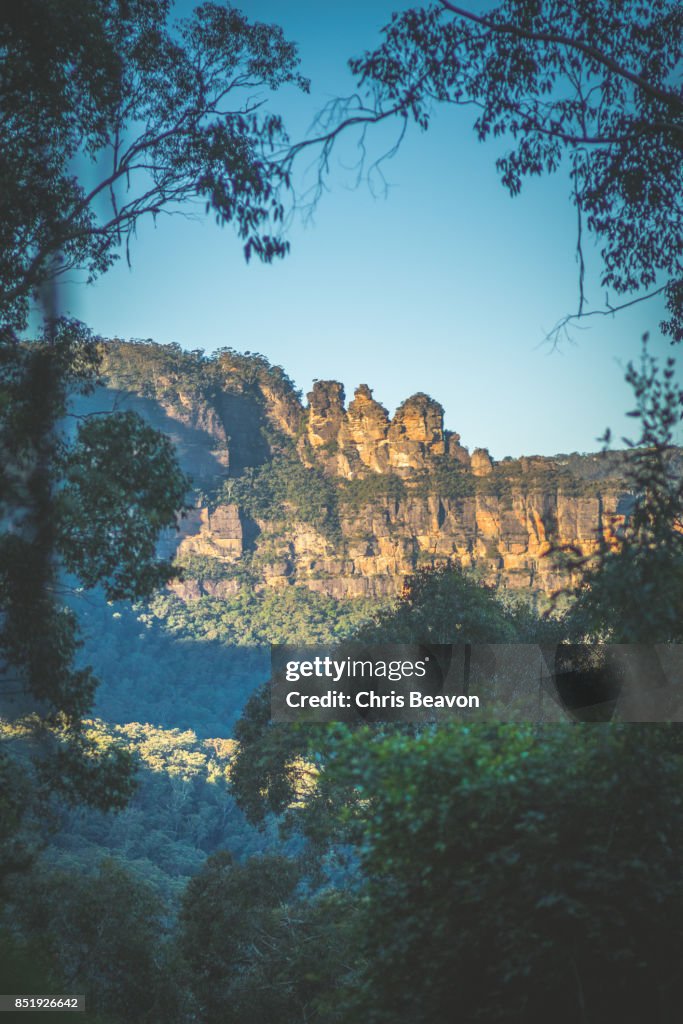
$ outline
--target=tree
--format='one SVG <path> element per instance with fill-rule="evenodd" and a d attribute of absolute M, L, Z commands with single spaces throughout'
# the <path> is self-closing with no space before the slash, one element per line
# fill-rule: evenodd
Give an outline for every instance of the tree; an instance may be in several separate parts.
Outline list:
<path fill-rule="evenodd" d="M 190 967 L 193 990 L 203 1019 L 207 1022 L 278 1019 L 289 1020 L 288 1005 L 291 988 L 281 977 L 273 984 L 272 949 L 282 950 L 282 933 L 285 929 L 283 909 L 292 899 L 298 879 L 295 863 L 282 856 L 269 856 L 253 859 L 242 865 L 236 863 L 227 851 L 211 856 L 200 873 L 187 884 L 181 915 L 181 948 Z"/>
<path fill-rule="evenodd" d="M 30 710 L 35 734 L 42 739 L 37 765 L 46 786 L 103 806 L 120 806 L 130 791 L 130 761 L 122 750 L 94 748 L 81 727 L 97 684 L 89 669 L 74 664 L 79 644 L 75 617 L 64 598 L 65 573 L 72 573 L 80 587 L 102 586 L 109 599 L 144 596 L 171 576 L 171 566 L 156 559 L 155 542 L 160 530 L 173 525 L 188 488 L 168 441 L 130 413 L 81 421 L 74 440 L 61 427 L 72 392 L 91 389 L 97 379 L 98 343 L 82 324 L 58 318 L 57 281 L 65 271 L 79 270 L 92 279 L 111 265 L 124 242 L 127 249 L 141 217 L 182 212 L 198 202 L 222 224 L 235 223 L 248 259 L 253 252 L 265 262 L 285 254 L 288 245 L 271 226 L 281 223 L 287 172 L 268 156 L 286 138 L 280 117 L 263 111 L 261 91 L 288 83 L 308 88 L 296 71 L 296 51 L 277 27 L 251 23 L 233 8 L 204 2 L 186 19 L 171 25 L 168 0 L 80 0 L 68 5 L 32 0 L 6 11 L 0 29 L 0 136 L 3 154 L 0 196 L 0 475 L 0 646 L 4 704 L 12 717 Z M 42 300 L 45 329 L 37 342 L 19 341 L 34 299 Z"/>
<path fill-rule="evenodd" d="M 597 560 L 583 561 L 583 585 L 570 616 L 569 626 L 577 636 L 599 636 L 613 643 L 679 643 L 683 637 L 683 481 L 680 451 L 675 444 L 677 430 L 683 420 L 683 389 L 674 381 L 675 361 L 668 357 L 663 368 L 649 350 L 645 336 L 640 368 L 629 362 L 625 378 L 633 389 L 636 407 L 628 414 L 640 423 L 640 435 L 636 440 L 624 439 L 629 451 L 625 466 L 627 484 L 634 495 L 634 503 L 617 538 L 616 547 L 603 538 Z M 604 440 L 608 444 L 612 435 L 607 430 Z"/>
<path fill-rule="evenodd" d="M 284 255 L 288 245 L 269 230 L 282 220 L 281 188 L 288 183 L 287 172 L 268 155 L 286 140 L 280 117 L 262 110 L 262 90 L 291 84 L 307 90 L 307 82 L 296 71 L 296 50 L 277 27 L 250 22 L 232 7 L 203 2 L 188 18 L 171 25 L 169 0 L 136 0 L 122 5 L 115 0 L 79 0 L 66 6 L 47 0 L 31 0 L 7 9 L 0 30 L 0 135 L 3 157 L 0 209 L 0 321 L 6 329 L 24 326 L 30 297 L 67 270 L 85 270 L 91 279 L 106 270 L 117 257 L 122 241 L 127 247 L 141 217 L 173 213 L 198 202 L 221 223 L 235 223 L 248 259 L 252 252 L 265 261 Z"/>
<path fill-rule="evenodd" d="M 483 15 L 445 0 L 393 15 L 380 47 L 349 62 L 361 91 L 345 101 L 336 101 L 323 111 L 320 134 L 292 148 L 289 163 L 307 146 L 321 146 L 319 189 L 337 136 L 353 127 L 360 129 L 364 140 L 370 125 L 397 117 L 404 131 L 411 120 L 426 130 L 436 104 L 471 105 L 478 112 L 473 126 L 479 139 L 510 138 L 514 147 L 496 162 L 504 186 L 515 196 L 527 177 L 567 169 L 577 214 L 578 302 L 576 313 L 561 320 L 551 334 L 556 338 L 572 319 L 610 313 L 651 295 L 664 294 L 670 318 L 661 326 L 676 341 L 683 341 L 683 264 L 681 258 L 683 162 L 683 91 L 674 78 L 680 62 L 683 10 L 678 0 L 620 0 L 616 3 L 605 0 L 504 0 Z M 602 247 L 601 285 L 606 289 L 605 307 L 590 309 L 585 291 L 584 230 L 591 232 Z M 372 168 L 381 174 L 382 157 Z"/>
<path fill-rule="evenodd" d="M 271 720 L 270 687 L 268 683 L 252 694 L 234 731 L 238 746 L 230 771 L 230 788 L 249 821 L 261 825 L 268 814 L 284 815 L 288 826 L 298 826 L 311 842 L 322 848 L 347 839 L 358 818 L 366 815 L 354 792 L 326 772 L 327 757 L 337 744 L 335 726 L 305 723 L 278 723 Z M 352 631 L 352 641 L 363 643 L 491 644 L 557 642 L 562 626 L 554 620 L 541 621 L 527 608 L 510 604 L 456 565 L 447 565 L 423 569 L 405 579 L 402 597 L 391 606 L 377 611 L 370 622 Z M 405 728 L 412 733 L 413 725 L 376 724 L 379 731 Z M 340 828 L 342 806 L 347 816 Z"/>
<path fill-rule="evenodd" d="M 381 610 L 374 616 L 374 621 L 359 631 L 359 639 L 375 642 L 415 643 L 427 641 L 433 643 L 538 643 L 552 632 L 552 624 L 540 622 L 537 616 L 521 602 L 515 604 L 496 591 L 494 587 L 483 584 L 474 575 L 463 570 L 459 564 L 449 564 L 424 568 L 405 579 L 400 600 L 393 608 Z"/>
<path fill-rule="evenodd" d="M 183 898 L 180 917 L 179 946 L 188 965 L 187 979 L 202 1021 L 248 1024 L 276 1020 L 294 1024 L 303 1021 L 325 1024 L 341 1020 L 340 1000 L 354 980 L 356 900 L 353 895 L 332 890 L 303 894 L 295 891 L 300 875 L 295 861 L 282 856 L 259 856 L 237 864 L 226 851 L 209 857 L 201 871 L 189 883 Z"/>
<path fill-rule="evenodd" d="M 357 789 L 365 804 L 360 851 L 364 901 L 360 951 L 367 967 L 344 1019 L 383 1022 L 509 1021 L 611 1024 L 612 1020 L 674 1022 L 680 1013 L 681 984 L 677 961 L 683 918 L 676 849 L 683 829 L 680 794 L 681 760 L 665 752 L 670 727 L 660 726 L 585 727 L 540 730 L 516 725 L 467 727 L 453 723 L 417 736 L 359 733 L 340 744 L 329 770 Z"/>
<path fill-rule="evenodd" d="M 84 876 L 77 870 L 43 868 L 21 882 L 15 891 L 14 922 L 18 935 L 35 944 L 65 988 L 85 992 L 89 1011 L 101 1014 L 105 1020 L 123 1020 L 133 1018 L 142 1022 L 166 1018 L 167 1004 L 175 998 L 168 946 L 166 917 L 167 909 L 151 886 L 113 859 L 103 858 L 94 873 Z"/>
<path fill-rule="evenodd" d="M 75 614 L 67 602 L 70 572 L 88 589 L 101 584 L 108 598 L 137 597 L 172 577 L 173 566 L 156 558 L 156 539 L 161 528 L 175 525 L 177 511 L 183 504 L 189 482 L 178 468 L 171 442 L 129 413 L 81 421 L 72 444 L 56 427 L 66 414 L 69 394 L 93 388 L 93 371 L 97 364 L 97 340 L 80 324 L 63 320 L 53 326 L 49 340 L 17 346 L 11 355 L 5 351 L 0 376 L 0 447 L 3 452 L 0 552 L 0 648 L 3 660 L 3 714 L 11 718 L 25 715 L 35 738 L 40 739 L 39 780 L 72 799 L 82 799 L 100 806 L 120 806 L 131 792 L 130 757 L 114 745 L 96 747 L 83 732 L 82 720 L 92 703 L 96 681 L 90 669 L 75 664 L 79 643 Z"/>

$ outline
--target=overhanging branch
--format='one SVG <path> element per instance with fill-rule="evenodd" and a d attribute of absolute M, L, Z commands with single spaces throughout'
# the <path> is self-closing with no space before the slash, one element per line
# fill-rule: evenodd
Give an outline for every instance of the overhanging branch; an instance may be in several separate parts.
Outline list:
<path fill-rule="evenodd" d="M 494 33 L 508 35 L 531 41 L 562 45 L 577 51 L 594 60 L 618 76 L 629 81 L 644 93 L 653 98 L 670 105 L 683 113 L 683 100 L 680 95 L 652 84 L 642 77 L 619 63 L 601 50 L 581 40 L 560 33 L 532 31 L 510 23 L 492 21 L 488 16 L 480 15 L 445 0 L 438 0 L 443 8 L 464 19 L 482 26 Z"/>
<path fill-rule="evenodd" d="M 582 288 L 581 290 L 579 311 L 562 317 L 546 336 L 545 340 L 557 344 L 560 336 L 570 324 L 577 326 L 578 322 L 597 316 L 611 316 L 623 310 L 651 299 L 666 292 L 667 284 L 656 289 L 614 306 L 606 302 L 606 308 L 584 311 L 582 307 L 585 301 Z"/>

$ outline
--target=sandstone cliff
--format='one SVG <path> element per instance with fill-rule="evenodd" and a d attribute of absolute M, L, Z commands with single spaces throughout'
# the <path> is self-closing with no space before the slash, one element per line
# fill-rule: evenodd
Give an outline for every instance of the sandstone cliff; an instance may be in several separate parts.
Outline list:
<path fill-rule="evenodd" d="M 478 569 L 486 580 L 507 587 L 553 591 L 572 582 L 551 551 L 566 544 L 586 556 L 596 551 L 601 539 L 614 539 L 633 501 L 624 484 L 623 453 L 522 458 L 495 463 L 486 449 L 475 448 L 470 456 L 457 434 L 444 430 L 443 407 L 422 392 L 411 396 L 391 416 L 362 383 L 347 406 L 343 386 L 336 381 L 317 381 L 304 404 L 284 372 L 259 356 L 241 355 L 228 350 L 210 359 L 172 347 L 115 342 L 104 345 L 104 389 L 88 401 L 132 406 L 175 440 L 183 466 L 195 480 L 194 508 L 161 543 L 166 554 L 174 553 L 188 568 L 176 591 L 189 600 L 207 594 L 229 597 L 246 578 L 256 588 L 302 585 L 338 598 L 392 595 L 401 591 L 403 578 L 418 567 L 453 560 Z"/>

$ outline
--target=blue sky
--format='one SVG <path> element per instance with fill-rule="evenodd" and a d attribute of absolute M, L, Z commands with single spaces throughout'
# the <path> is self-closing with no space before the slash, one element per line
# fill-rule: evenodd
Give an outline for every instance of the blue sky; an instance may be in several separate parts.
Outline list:
<path fill-rule="evenodd" d="M 447 428 L 458 431 L 467 447 L 487 446 L 495 456 L 596 450 L 596 439 L 609 424 L 617 435 L 632 432 L 633 421 L 623 418 L 632 403 L 622 375 L 628 359 L 638 359 L 642 332 L 651 331 L 653 348 L 664 355 L 670 350 L 656 330 L 662 307 L 649 302 L 610 318 L 597 317 L 556 352 L 543 343 L 546 332 L 576 304 L 575 213 L 568 199 L 568 180 L 560 175 L 527 183 L 521 196 L 512 200 L 496 178 L 495 156 L 506 147 L 476 142 L 468 109 L 440 109 L 426 135 L 413 128 L 386 169 L 388 196 L 374 196 L 366 184 L 354 189 L 352 173 L 343 169 L 356 155 L 352 143 L 345 144 L 311 223 L 295 220 L 290 228 L 291 255 L 272 266 L 246 265 L 233 230 L 217 228 L 211 219 L 195 221 L 172 217 L 141 224 L 131 251 L 132 269 L 122 260 L 94 285 L 70 288 L 68 310 L 105 336 L 148 338 L 209 351 L 225 345 L 261 353 L 284 368 L 305 393 L 314 378 L 342 380 L 349 399 L 358 383 L 367 383 L 390 412 L 411 393 L 425 390 L 444 405 Z M 250 0 L 240 8 L 253 19 L 278 22 L 300 49 L 302 72 L 313 80 L 310 97 L 283 90 L 272 101 L 298 139 L 328 99 L 354 91 L 345 60 L 374 45 L 392 10 L 408 4 L 349 1 L 342 5 Z M 595 276 L 588 284 L 588 297 L 597 307 L 603 297 Z M 385 134 L 372 143 L 378 155 L 391 139 Z"/>

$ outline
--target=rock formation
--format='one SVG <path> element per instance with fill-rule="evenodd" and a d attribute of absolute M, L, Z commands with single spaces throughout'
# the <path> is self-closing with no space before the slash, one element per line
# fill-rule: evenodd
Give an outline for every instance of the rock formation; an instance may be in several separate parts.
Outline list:
<path fill-rule="evenodd" d="M 391 418 L 366 384 L 359 385 L 347 407 L 342 383 L 316 380 L 305 407 L 281 368 L 270 368 L 263 358 L 224 353 L 212 360 L 180 360 L 154 377 L 156 392 L 150 396 L 144 358 L 164 361 L 162 345 L 140 352 L 139 346 L 112 343 L 104 352 L 109 388 L 88 401 L 127 404 L 169 434 L 177 444 L 182 464 L 201 487 L 195 498 L 196 507 L 179 523 L 179 532 L 162 540 L 164 554 L 175 553 L 182 560 L 207 559 L 221 568 L 200 584 L 187 576 L 177 589 L 187 600 L 207 592 L 227 597 L 237 589 L 235 571 L 248 563 L 254 588 L 302 585 L 338 598 L 391 595 L 401 591 L 403 577 L 420 567 L 450 560 L 477 568 L 486 580 L 510 588 L 532 588 L 550 593 L 573 582 L 550 554 L 557 546 L 570 546 L 586 556 L 596 551 L 602 539 L 614 541 L 633 500 L 624 484 L 623 453 L 509 459 L 497 464 L 483 447 L 468 453 L 457 434 L 445 430 L 441 405 L 421 392 L 405 400 Z M 286 457 L 306 475 L 303 498 L 279 500 L 254 512 L 245 498 L 244 480 L 267 479 L 274 461 Z M 314 524 L 300 504 L 324 489 L 333 506 L 326 525 Z M 122 373 L 132 356 L 141 367 L 137 383 Z"/>

